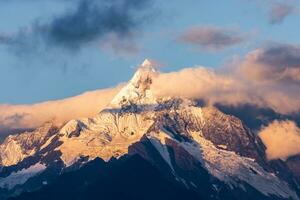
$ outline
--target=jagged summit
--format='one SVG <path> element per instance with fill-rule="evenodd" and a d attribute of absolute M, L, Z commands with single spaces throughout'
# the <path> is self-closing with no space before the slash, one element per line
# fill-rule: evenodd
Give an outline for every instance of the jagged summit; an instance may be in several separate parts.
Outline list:
<path fill-rule="evenodd" d="M 137 87 L 141 85 L 141 84 L 145 84 L 150 85 L 151 83 L 152 82 L 148 83 L 147 80 L 150 79 L 152 79 L 154 75 L 155 76 L 158 73 L 155 67 L 156 64 L 147 59 L 145 59 L 143 63 L 139 66 L 133 77 L 130 81 L 130 83 L 135 85 L 135 87 Z M 145 83 L 146 81 L 147 83 Z"/>
<path fill-rule="evenodd" d="M 145 59 L 142 64 L 141 66 L 146 67 L 148 66 L 153 67 L 154 65 L 154 64 L 151 60 L 147 59 Z"/>
<path fill-rule="evenodd" d="M 114 107 L 121 107 L 122 105 L 131 104 L 151 104 L 155 103 L 155 99 L 153 96 L 151 89 L 151 85 L 153 81 L 153 79 L 158 73 L 156 69 L 155 68 L 155 64 L 146 58 L 143 63 L 140 65 L 135 73 L 132 78 L 127 85 L 123 88 L 121 90 L 113 99 L 111 102 L 111 106 Z"/>

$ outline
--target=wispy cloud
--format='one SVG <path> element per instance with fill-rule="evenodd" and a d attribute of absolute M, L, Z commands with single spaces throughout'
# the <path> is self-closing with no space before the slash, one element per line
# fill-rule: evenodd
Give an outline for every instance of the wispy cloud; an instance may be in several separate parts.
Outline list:
<path fill-rule="evenodd" d="M 135 34 L 132 34 L 132 37 L 125 38 L 121 38 L 114 34 L 108 34 L 100 45 L 101 49 L 105 52 L 114 53 L 112 54 L 127 58 L 129 57 L 129 58 L 137 54 L 140 50 L 140 46 L 134 42 L 132 38 L 136 38 Z"/>
<path fill-rule="evenodd" d="M 282 22 L 283 22 L 286 17 L 294 12 L 294 7 L 292 5 L 281 2 L 276 2 L 274 3 L 273 3 L 269 6 L 271 7 L 269 13 L 269 20 L 271 24 L 278 24 Z"/>
<path fill-rule="evenodd" d="M 245 41 L 246 37 L 242 34 L 236 31 L 229 29 L 222 28 L 211 26 L 201 26 L 197 27 L 193 27 L 187 30 L 178 37 L 179 41 L 193 46 L 199 49 L 206 50 L 215 51 L 224 49 L 241 43 Z"/>

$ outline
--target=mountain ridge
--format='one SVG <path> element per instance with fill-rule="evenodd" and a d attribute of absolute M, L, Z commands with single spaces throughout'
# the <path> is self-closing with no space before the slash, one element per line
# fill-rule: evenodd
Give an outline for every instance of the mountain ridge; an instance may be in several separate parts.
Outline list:
<path fill-rule="evenodd" d="M 200 107 L 192 100 L 181 98 L 157 98 L 152 94 L 151 85 L 157 73 L 153 65 L 149 60 L 145 60 L 129 82 L 112 100 L 110 104 L 93 118 L 75 119 L 68 122 L 61 127 L 55 127 L 52 131 L 53 124 L 45 124 L 46 129 L 41 128 L 25 134 L 26 138 L 33 138 L 37 134 L 41 134 L 36 143 L 28 144 L 26 139 L 22 139 L 22 134 L 10 137 L 1 145 L 0 149 L 9 149 L 10 155 L 0 153 L 2 167 L 0 171 L 0 194 L 2 189 L 8 196 L 18 194 L 24 191 L 33 191 L 42 186 L 44 182 L 50 183 L 52 178 L 66 172 L 79 169 L 86 164 L 99 157 L 107 162 L 113 158 L 120 158 L 126 155 L 138 155 L 154 166 L 170 180 L 177 180 L 178 184 L 191 189 L 201 196 L 201 187 L 203 187 L 203 173 L 207 173 L 208 178 L 204 180 L 209 185 L 207 189 L 212 195 L 211 199 L 217 199 L 231 191 L 233 196 L 239 194 L 246 200 L 247 190 L 266 199 L 299 199 L 296 184 L 285 165 L 275 162 L 271 164 L 266 160 L 265 148 L 259 137 L 253 133 L 243 125 L 242 121 L 235 117 L 223 113 L 215 107 Z M 8 188 L 6 183 L 11 183 L 14 177 L 24 176 L 24 170 L 32 169 L 36 165 L 40 166 L 29 175 L 25 173 L 27 178 L 22 184 L 14 182 Z M 29 181 L 34 178 L 38 179 L 34 184 Z M 188 171 L 193 171 L 194 176 Z"/>

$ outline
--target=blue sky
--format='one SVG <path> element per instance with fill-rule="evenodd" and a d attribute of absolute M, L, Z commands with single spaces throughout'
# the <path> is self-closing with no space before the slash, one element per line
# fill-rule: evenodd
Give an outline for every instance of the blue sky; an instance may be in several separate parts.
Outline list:
<path fill-rule="evenodd" d="M 274 42 L 298 44 L 300 32 L 299 26 L 300 18 L 298 9 L 300 1 L 272 1 L 228 0 L 224 1 L 212 0 L 183 0 L 163 1 L 153 0 L 150 5 L 139 8 L 147 11 L 147 20 L 131 30 L 134 34 L 125 39 L 120 33 L 114 41 L 103 37 L 93 39 L 81 47 L 75 49 L 61 48 L 60 44 L 47 42 L 43 43 L 36 42 L 37 33 L 33 32 L 28 39 L 22 33 L 32 29 L 36 23 L 44 24 L 58 17 L 63 16 L 75 9 L 79 1 L 63 0 L 0 0 L 0 39 L 20 35 L 22 40 L 31 44 L 26 48 L 3 42 L 0 45 L 0 103 L 20 104 L 31 103 L 63 98 L 77 95 L 85 91 L 114 86 L 129 79 L 134 72 L 136 66 L 146 58 L 152 58 L 166 65 L 161 71 L 172 71 L 187 67 L 199 65 L 217 68 L 235 56 L 243 56 L 250 51 L 263 46 L 267 43 Z M 178 39 L 194 27 L 202 30 L 211 27 L 218 32 L 218 36 L 229 30 L 229 34 L 237 34 L 242 40 L 235 43 L 229 42 L 212 50 L 210 44 L 200 45 L 191 44 L 191 40 L 187 39 L 182 40 Z M 274 2 L 287 4 L 293 10 L 289 10 L 274 23 L 270 21 L 271 10 Z M 112 41 L 116 43 L 117 51 L 110 49 Z"/>

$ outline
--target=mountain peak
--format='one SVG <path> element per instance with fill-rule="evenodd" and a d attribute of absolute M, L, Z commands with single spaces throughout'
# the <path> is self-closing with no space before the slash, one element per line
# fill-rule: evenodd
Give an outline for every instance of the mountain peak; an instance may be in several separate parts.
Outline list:
<path fill-rule="evenodd" d="M 152 81 L 153 75 L 154 77 L 156 73 L 157 75 L 157 71 L 155 68 L 155 63 L 147 59 L 145 59 L 143 63 L 139 66 L 137 70 L 130 81 L 130 83 L 134 84 L 137 88 L 140 84 L 143 84 L 143 82 L 147 82 L 147 80 L 151 79 Z M 146 84 L 150 84 L 152 83 L 148 83 Z"/>
<path fill-rule="evenodd" d="M 118 106 L 119 107 L 122 105 L 131 103 L 138 104 L 151 104 L 155 102 L 154 98 L 150 89 L 153 79 L 157 74 L 158 73 L 155 68 L 155 64 L 154 62 L 149 60 L 150 59 L 145 59 L 144 61 L 139 67 L 135 73 L 132 78 L 125 87 L 123 87 L 119 93 L 115 96 L 111 102 L 111 105 L 114 107 Z"/>
<path fill-rule="evenodd" d="M 150 67 L 154 68 L 155 64 L 154 62 L 149 59 L 145 59 L 141 65 L 141 67 Z"/>

